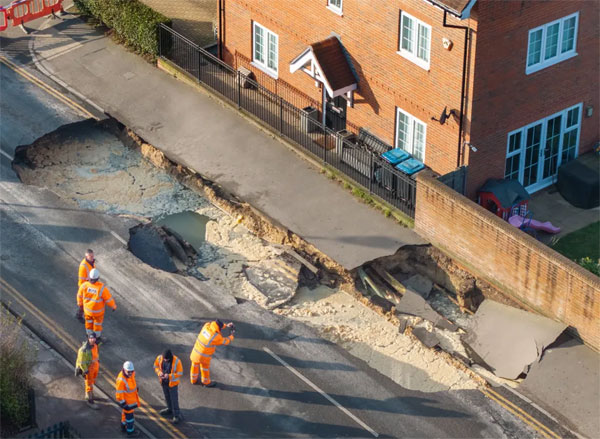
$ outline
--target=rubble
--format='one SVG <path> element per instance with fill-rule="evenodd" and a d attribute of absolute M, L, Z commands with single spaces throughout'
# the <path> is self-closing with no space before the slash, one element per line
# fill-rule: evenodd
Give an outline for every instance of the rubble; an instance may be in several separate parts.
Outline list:
<path fill-rule="evenodd" d="M 204 241 L 198 246 L 193 266 L 182 266 L 181 240 L 172 232 L 162 239 L 163 248 L 180 270 L 210 282 L 240 299 L 253 300 L 277 313 L 300 320 L 317 329 L 324 338 L 336 343 L 406 388 L 427 392 L 476 388 L 478 384 L 469 374 L 454 367 L 446 359 L 420 344 L 410 333 L 400 334 L 397 326 L 336 287 L 338 280 L 322 268 L 336 268 L 323 257 L 314 257 L 316 250 L 302 245 L 294 246 L 298 238 L 274 225 L 270 225 L 249 207 L 245 206 L 243 224 L 238 221 L 240 212 L 234 210 L 231 215 L 222 210 L 224 205 L 239 206 L 230 198 L 226 202 L 218 196 L 218 189 L 203 182 L 194 181 L 190 173 L 177 165 L 166 172 L 154 166 L 171 166 L 171 162 L 158 151 L 138 139 L 130 146 L 106 124 L 86 122 L 62 128 L 39 139 L 32 146 L 22 149 L 14 167 L 25 183 L 48 187 L 82 208 L 92 208 L 108 213 L 146 217 L 148 222 L 157 220 L 167 215 L 190 211 L 207 217 Z M 445 332 L 429 326 L 427 322 L 409 316 L 409 328 L 423 326 L 430 331 L 435 330 L 441 346 L 449 351 L 462 349 L 452 337 L 440 335 Z M 204 193 L 184 187 L 174 175 L 179 172 L 185 174 L 186 185 L 196 188 L 203 184 Z M 308 280 L 318 287 L 312 290 L 297 285 Z M 328 284 L 334 289 L 318 286 L 320 282 Z"/>

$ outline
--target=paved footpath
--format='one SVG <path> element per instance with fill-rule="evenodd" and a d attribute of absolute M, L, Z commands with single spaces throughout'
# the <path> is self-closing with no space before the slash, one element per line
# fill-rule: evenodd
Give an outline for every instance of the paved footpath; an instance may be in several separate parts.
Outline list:
<path fill-rule="evenodd" d="M 378 257 L 393 254 L 403 245 L 426 243 L 411 229 L 402 227 L 373 208 L 361 203 L 340 185 L 331 181 L 317 169 L 270 135 L 249 122 L 233 109 L 179 81 L 116 44 L 71 15 L 61 23 L 48 22 L 51 26 L 34 34 L 30 46 L 36 53 L 37 65 L 73 89 L 81 93 L 175 161 L 193 169 L 250 204 L 305 239 L 346 268 L 351 269 Z"/>

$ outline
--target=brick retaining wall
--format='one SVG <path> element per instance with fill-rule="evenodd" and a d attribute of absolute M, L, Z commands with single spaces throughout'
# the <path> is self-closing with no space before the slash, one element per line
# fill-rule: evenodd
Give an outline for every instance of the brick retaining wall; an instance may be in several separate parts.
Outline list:
<path fill-rule="evenodd" d="M 417 181 L 417 193 L 415 229 L 420 235 L 462 264 L 473 274 L 486 280 L 527 307 L 546 316 L 569 325 L 572 332 L 595 350 L 600 351 L 600 279 L 591 273 L 459 194 L 429 176 L 419 174 Z"/>

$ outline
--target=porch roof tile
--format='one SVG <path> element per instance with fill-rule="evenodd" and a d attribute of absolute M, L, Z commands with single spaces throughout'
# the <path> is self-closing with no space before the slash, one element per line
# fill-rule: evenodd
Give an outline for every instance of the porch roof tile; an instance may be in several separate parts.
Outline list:
<path fill-rule="evenodd" d="M 321 68 L 330 85 L 333 90 L 340 90 L 357 83 L 356 79 L 343 50 L 341 43 L 337 37 L 333 36 L 324 40 L 311 44 L 311 46 L 314 56 Z"/>

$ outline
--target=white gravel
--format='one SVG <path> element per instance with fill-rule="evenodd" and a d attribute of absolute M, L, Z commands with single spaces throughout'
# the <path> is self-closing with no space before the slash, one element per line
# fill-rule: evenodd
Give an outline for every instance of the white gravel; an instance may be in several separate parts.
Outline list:
<path fill-rule="evenodd" d="M 87 139 L 69 138 L 59 145 L 39 149 L 37 169 L 23 171 L 24 182 L 50 188 L 63 197 L 77 203 L 80 207 L 118 214 L 132 214 L 155 218 L 168 214 L 191 210 L 211 218 L 206 225 L 206 242 L 200 249 L 200 263 L 196 270 L 224 291 L 229 291 L 233 295 L 265 305 L 265 296 L 248 281 L 244 273 L 244 266 L 255 266 L 262 261 L 275 260 L 282 266 L 291 265 L 281 254 L 282 250 L 251 234 L 233 218 L 215 207 L 198 194 L 184 187 L 164 172 L 156 168 L 136 151 L 126 148 L 118 139 L 107 133 L 95 132 Z M 476 388 L 477 384 L 465 373 L 448 364 L 443 358 L 409 337 L 398 332 L 398 328 L 348 294 L 321 286 L 313 290 L 301 287 L 292 301 L 274 312 L 305 323 L 317 329 L 323 337 L 341 346 L 402 386 L 409 389 L 427 392 Z M 456 334 L 442 336 L 442 343 L 449 348 L 460 349 Z"/>

